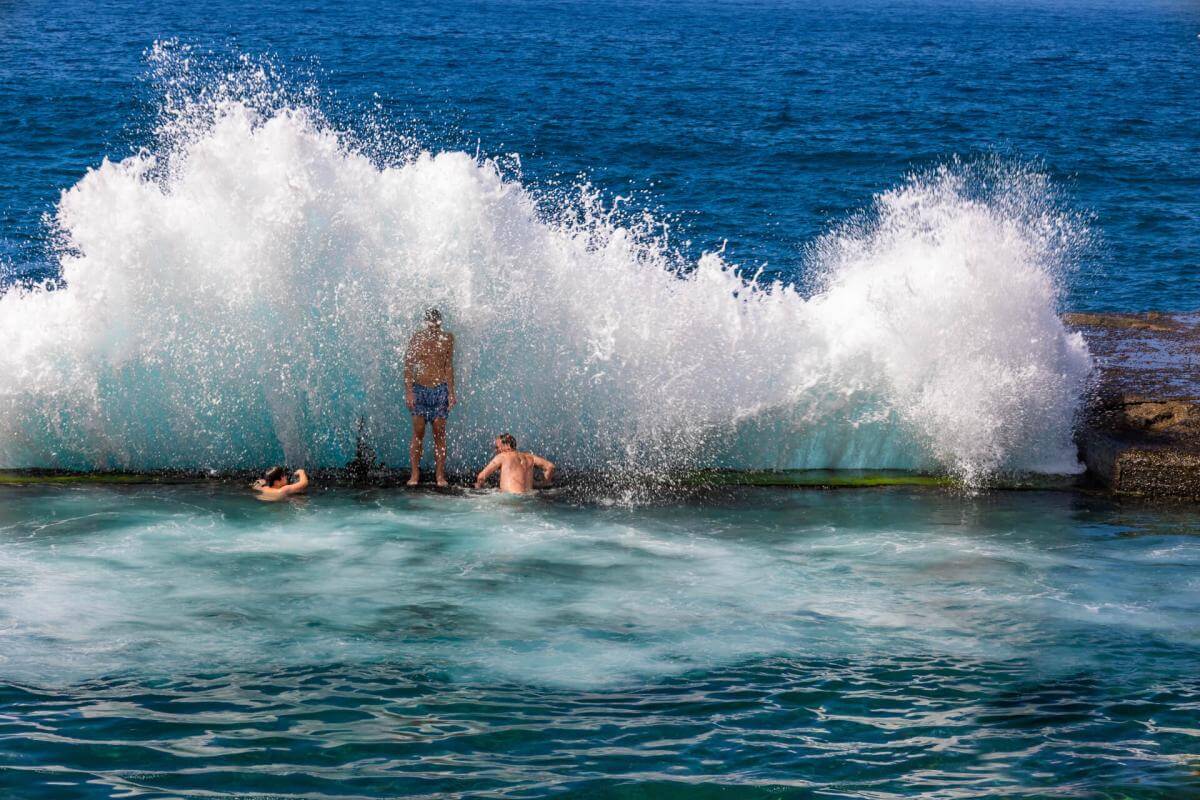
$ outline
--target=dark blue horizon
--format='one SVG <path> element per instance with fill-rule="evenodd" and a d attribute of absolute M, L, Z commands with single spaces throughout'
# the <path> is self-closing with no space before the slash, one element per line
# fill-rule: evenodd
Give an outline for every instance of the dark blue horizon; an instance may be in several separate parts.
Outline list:
<path fill-rule="evenodd" d="M 9 53 L 0 64 L 0 268 L 10 279 L 53 274 L 55 267 L 44 216 L 89 167 L 147 145 L 156 99 L 145 79 L 145 54 L 155 41 L 173 39 L 218 53 L 267 54 L 286 74 L 313 81 L 327 98 L 324 110 L 336 121 L 351 124 L 369 110 L 432 149 L 461 148 L 491 154 L 518 153 L 526 182 L 546 187 L 584 175 L 610 196 L 629 195 L 672 223 L 676 242 L 689 258 L 723 246 L 730 262 L 788 281 L 803 281 L 803 251 L 821 234 L 912 173 L 960 157 L 996 156 L 1046 170 L 1069 208 L 1091 217 L 1098 242 L 1069 281 L 1064 306 L 1089 310 L 1200 309 L 1200 282 L 1195 279 L 1200 240 L 1200 117 L 1193 90 L 1200 80 L 1200 6 L 1172 1 L 1143 6 L 1095 0 L 985 4 L 960 0 L 792 4 L 761 2 L 628 3 L 616 8 L 550 2 L 290 4 L 136 4 L 119 0 L 102 5 L 36 2 L 0 10 L 0 31 Z"/>

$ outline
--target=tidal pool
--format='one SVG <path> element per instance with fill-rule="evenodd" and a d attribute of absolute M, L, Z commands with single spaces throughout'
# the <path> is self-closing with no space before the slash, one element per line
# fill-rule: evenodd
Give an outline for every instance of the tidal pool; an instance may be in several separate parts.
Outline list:
<path fill-rule="evenodd" d="M 961 492 L 908 488 L 832 491 L 755 488 L 641 505 L 563 495 L 511 500 L 492 494 L 330 490 L 293 503 L 264 504 L 229 486 L 0 486 L 0 791 L 19 798 L 625 797 L 1200 797 L 1200 539 L 1190 510 L 1126 505 L 1073 492 Z"/>

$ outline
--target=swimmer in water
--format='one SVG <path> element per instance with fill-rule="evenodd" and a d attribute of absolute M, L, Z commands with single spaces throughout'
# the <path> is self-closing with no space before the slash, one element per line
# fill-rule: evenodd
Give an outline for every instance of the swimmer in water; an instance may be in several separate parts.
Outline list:
<path fill-rule="evenodd" d="M 478 475 L 475 484 L 475 489 L 481 489 L 493 473 L 500 469 L 500 491 L 506 493 L 527 494 L 535 488 L 534 469 L 539 468 L 543 473 L 543 486 L 552 482 L 555 468 L 553 463 L 532 453 L 518 451 L 515 438 L 511 434 L 505 433 L 495 439 L 494 446 L 496 455 Z"/>
<path fill-rule="evenodd" d="M 268 469 L 263 478 L 255 482 L 251 488 L 258 492 L 259 499 L 270 501 L 281 500 L 291 496 L 305 493 L 310 482 L 304 469 L 297 469 L 293 475 L 294 481 L 288 482 L 288 472 L 282 467 L 276 466 Z"/>

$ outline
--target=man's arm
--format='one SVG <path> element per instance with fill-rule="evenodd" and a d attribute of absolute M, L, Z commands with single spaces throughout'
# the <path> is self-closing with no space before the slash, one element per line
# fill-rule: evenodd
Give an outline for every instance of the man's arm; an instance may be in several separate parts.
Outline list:
<path fill-rule="evenodd" d="M 414 337 L 411 337 L 404 353 L 404 380 L 406 400 L 406 404 L 410 412 L 415 411 L 415 397 L 413 389 L 415 357 L 413 342 Z"/>
<path fill-rule="evenodd" d="M 548 460 L 534 454 L 531 454 L 535 466 L 541 469 L 543 473 L 543 479 L 544 483 L 548 484 L 552 482 L 555 469 L 555 465 Z"/>
<path fill-rule="evenodd" d="M 299 468 L 295 473 L 297 480 L 293 483 L 289 484 L 281 489 L 282 493 L 289 496 L 305 492 L 309 485 L 308 477 L 305 470 Z"/>
<path fill-rule="evenodd" d="M 448 407 L 453 408 L 457 403 L 455 384 L 454 357 L 454 338 L 453 334 L 446 333 L 449 339 L 448 352 L 449 369 L 448 370 Z"/>
<path fill-rule="evenodd" d="M 496 470 L 500 468 L 502 461 L 502 456 L 498 455 L 493 458 L 477 476 L 475 484 L 475 489 L 481 489 L 487 480 Z"/>

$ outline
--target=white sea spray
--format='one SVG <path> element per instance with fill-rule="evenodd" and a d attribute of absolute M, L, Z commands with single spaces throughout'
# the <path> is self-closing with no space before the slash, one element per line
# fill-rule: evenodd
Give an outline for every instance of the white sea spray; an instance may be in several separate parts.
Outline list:
<path fill-rule="evenodd" d="M 408 422 L 399 370 L 400 352 L 426 306 L 440 306 L 456 339 L 460 404 L 453 416 L 452 466 L 475 466 L 495 433 L 504 430 L 568 466 L 613 470 L 710 466 L 919 468 L 946 471 L 975 484 L 1002 470 L 1078 471 L 1071 429 L 1091 365 L 1085 343 L 1056 316 L 1064 267 L 1085 230 L 1047 200 L 1047 179 L 1033 170 L 952 165 L 912 178 L 876 198 L 871 211 L 825 235 L 807 254 L 814 290 L 751 281 L 713 252 L 680 269 L 679 255 L 585 195 L 547 212 L 546 200 L 489 160 L 462 153 L 413 150 L 385 165 L 331 125 L 303 98 L 283 97 L 270 74 L 248 67 L 205 95 L 168 87 L 155 146 L 118 162 L 105 161 L 64 192 L 55 212 L 63 285 L 9 290 L 0 302 L 0 465 L 135 469 L 256 467 L 279 460 L 311 466 L 340 466 L 352 457 L 360 417 L 384 462 L 404 463 Z"/>

